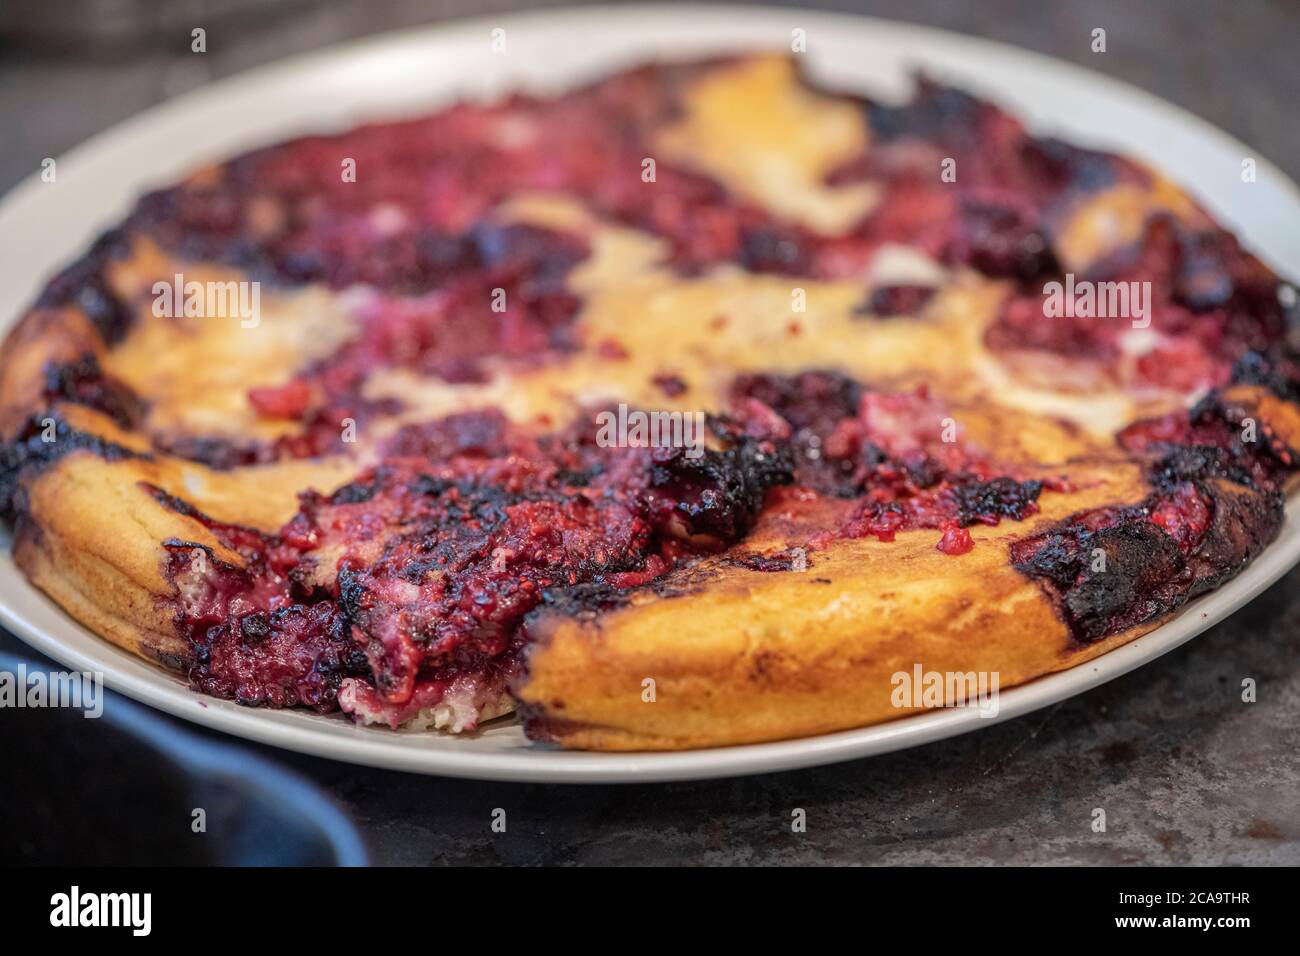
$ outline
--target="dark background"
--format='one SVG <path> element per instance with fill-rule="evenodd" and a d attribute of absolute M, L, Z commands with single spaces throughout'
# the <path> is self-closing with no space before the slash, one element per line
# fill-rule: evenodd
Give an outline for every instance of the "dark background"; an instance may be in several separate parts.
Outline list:
<path fill-rule="evenodd" d="M 249 745 L 316 781 L 353 815 L 378 863 L 596 863 L 669 864 L 954 863 L 1300 863 L 1300 571 L 1295 571 L 1235 616 L 1143 669 L 1072 700 L 955 740 L 838 766 L 727 781 L 645 786 L 572 787 L 465 782 L 363 769 Z M 346 39 L 454 17 L 562 4 L 492 0 L 218 0 L 196 3 L 135 0 L 4 0 L 0 17 L 0 190 L 5 190 L 87 137 L 163 100 L 240 70 Z M 1030 48 L 1107 72 L 1181 105 L 1248 143 L 1293 178 L 1300 178 L 1300 59 L 1300 3 L 1283 0 L 984 0 L 865 0 L 807 4 L 929 24 Z M 189 54 L 189 30 L 199 24 L 208 29 L 207 56 Z M 1105 27 L 1109 51 L 1102 57 L 1089 52 L 1091 29 Z M 509 833 L 495 836 L 488 825 L 496 807 L 508 810 Z M 1257 680 L 1259 701 L 1248 706 L 1239 699 L 1242 677 Z M 807 810 L 807 833 L 791 834 L 789 816 L 795 807 Z M 1092 810 L 1106 809 L 1107 833 L 1091 832 Z M 0 631 L 0 650 L 25 651 L 20 642 Z"/>

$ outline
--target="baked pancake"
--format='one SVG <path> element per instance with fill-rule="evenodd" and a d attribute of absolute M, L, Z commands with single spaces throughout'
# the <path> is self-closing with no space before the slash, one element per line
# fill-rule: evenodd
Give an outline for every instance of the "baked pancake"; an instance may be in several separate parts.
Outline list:
<path fill-rule="evenodd" d="M 13 526 L 15 559 L 34 584 L 104 639 L 183 674 L 197 691 L 255 706 L 307 708 L 395 728 L 461 733 L 517 709 L 531 738 L 596 750 L 679 749 L 772 740 L 869 725 L 931 706 L 897 694 L 900 673 L 991 674 L 1002 688 L 1087 661 L 1144 633 L 1244 568 L 1278 534 L 1300 444 L 1295 292 L 1159 172 L 1122 157 L 1036 136 L 994 105 L 924 78 L 900 107 L 816 86 L 791 57 L 760 55 L 645 66 L 554 97 L 512 97 L 257 149 L 141 199 L 126 220 L 50 281 L 0 352 L 0 507 Z"/>

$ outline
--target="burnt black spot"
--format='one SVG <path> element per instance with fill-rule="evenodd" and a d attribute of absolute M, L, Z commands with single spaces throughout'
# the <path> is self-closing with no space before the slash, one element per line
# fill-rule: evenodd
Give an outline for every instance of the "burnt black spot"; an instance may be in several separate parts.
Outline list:
<path fill-rule="evenodd" d="M 1192 597 L 1210 590 L 1234 576 L 1255 558 L 1276 536 L 1285 518 L 1285 496 L 1276 489 L 1258 491 L 1218 482 L 1205 485 L 1214 502 L 1211 524 L 1200 546 L 1192 556 L 1191 563 L 1195 578 L 1187 596 Z"/>
<path fill-rule="evenodd" d="M 971 481 L 956 484 L 950 489 L 957 506 L 958 519 L 962 526 L 970 526 L 976 524 L 997 524 L 1001 519 L 1022 520 L 1036 511 L 1036 503 L 1043 487 L 1042 482 L 1036 480 L 1020 481 L 1007 477 L 998 477 L 986 482 Z"/>
<path fill-rule="evenodd" d="M 366 596 L 365 586 L 360 577 L 352 568 L 346 566 L 339 569 L 337 577 L 337 583 L 339 598 L 339 605 L 347 622 L 354 624 L 362 618 L 364 611 L 364 603 Z"/>
<path fill-rule="evenodd" d="M 456 485 L 449 479 L 423 474 L 418 476 L 410 483 L 409 488 L 413 494 L 436 497 L 443 494 Z"/>
<path fill-rule="evenodd" d="M 555 482 L 561 486 L 576 489 L 586 487 L 604 470 L 599 466 L 594 466 L 588 470 L 580 471 L 565 469 L 558 470 L 555 475 Z"/>
<path fill-rule="evenodd" d="M 74 429 L 60 418 L 36 415 L 32 417 L 11 439 L 0 446 L 0 514 L 11 520 L 25 508 L 21 483 L 23 476 L 43 469 L 74 452 L 87 451 L 109 461 L 148 457 L 89 433 Z"/>
<path fill-rule="evenodd" d="M 185 516 L 198 519 L 202 517 L 201 512 L 188 502 L 183 499 L 147 482 L 141 482 L 141 486 L 145 488 L 158 502 L 168 509 Z"/>
<path fill-rule="evenodd" d="M 74 402 L 100 411 L 125 428 L 133 428 L 143 415 L 144 403 L 127 385 L 105 375 L 95 355 L 87 355 L 73 362 L 49 365 L 45 371 L 44 396 L 47 404 L 62 400 Z"/>
<path fill-rule="evenodd" d="M 245 644 L 255 645 L 266 639 L 271 629 L 269 617 L 264 612 L 256 612 L 243 617 L 240 621 L 241 631 Z"/>
<path fill-rule="evenodd" d="M 793 479 L 793 464 L 787 447 L 743 436 L 729 436 L 731 445 L 723 450 L 705 450 L 700 457 L 692 458 L 681 448 L 654 448 L 649 488 L 654 492 L 661 492 L 675 501 L 674 515 L 684 519 L 691 534 L 709 535 L 723 542 L 735 541 L 747 533 L 760 509 L 767 490 L 773 486 L 790 483 Z"/>
<path fill-rule="evenodd" d="M 370 482 L 354 482 L 343 486 L 334 491 L 329 497 L 330 503 L 338 505 L 346 505 L 370 502 L 375 496 L 378 490 L 378 482 Z"/>
<path fill-rule="evenodd" d="M 1151 515 L 1169 497 L 1156 494 L 1142 504 L 1076 514 L 1051 529 L 1012 545 L 1012 566 L 1041 585 L 1054 600 L 1073 637 L 1084 644 L 1123 631 L 1173 611 L 1192 598 L 1214 588 L 1237 574 L 1276 537 L 1284 516 L 1284 497 L 1275 490 L 1261 491 L 1219 480 L 1192 483 L 1210 511 L 1210 522 L 1188 550 L 1181 549 L 1176 539 L 1151 521 Z"/>
<path fill-rule="evenodd" d="M 1068 521 L 1060 528 L 1018 543 L 1012 548 L 1012 564 L 1024 574 L 1049 586 L 1068 627 L 1078 641 L 1089 643 L 1142 622 L 1176 605 L 1176 583 L 1186 563 L 1174 539 L 1147 521 L 1142 509 L 1126 509 L 1116 512 L 1111 525 L 1095 530 Z"/>
<path fill-rule="evenodd" d="M 1168 493 L 1184 482 L 1219 477 L 1244 485 L 1251 485 L 1255 482 L 1249 471 L 1234 463 L 1225 449 L 1217 447 L 1180 445 L 1174 447 L 1159 459 L 1150 470 L 1152 482 L 1158 490 Z"/>
<path fill-rule="evenodd" d="M 37 308 L 78 307 L 87 317 L 106 343 L 115 345 L 124 335 L 134 319 L 131 307 L 112 290 L 105 271 L 110 263 L 127 255 L 130 245 L 128 234 L 120 227 L 102 234 L 85 254 L 54 277 L 46 286 L 36 303 Z"/>
<path fill-rule="evenodd" d="M 1218 391 L 1208 394 L 1181 418 L 1175 416 L 1136 422 L 1120 433 L 1119 440 L 1125 448 L 1151 456 L 1148 473 L 1153 485 L 1165 492 L 1183 480 L 1221 478 L 1262 490 L 1280 486 L 1296 466 L 1297 455 L 1252 408 L 1226 400 Z"/>
<path fill-rule="evenodd" d="M 631 591 L 614 587 L 606 583 L 593 581 L 567 587 L 547 588 L 542 591 L 542 607 L 569 617 L 587 618 L 628 605 Z M 530 621 L 537 618 L 532 616 Z"/>

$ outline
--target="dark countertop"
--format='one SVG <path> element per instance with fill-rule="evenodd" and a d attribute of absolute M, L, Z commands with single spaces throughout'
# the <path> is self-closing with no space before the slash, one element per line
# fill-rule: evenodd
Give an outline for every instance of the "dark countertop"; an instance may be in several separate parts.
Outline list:
<path fill-rule="evenodd" d="M 892 755 L 824 768 L 726 781 L 638 786 L 565 787 L 456 781 L 377 771 L 251 746 L 315 780 L 352 812 L 378 863 L 888 864 L 1091 863 L 1300 863 L 1300 574 L 1298 569 L 1230 619 L 1148 666 L 1072 700 L 963 737 Z M 813 4 L 932 24 L 1028 47 L 1110 73 L 1188 108 L 1258 149 L 1293 178 L 1300 178 L 1300 125 L 1294 122 L 1300 87 L 1291 38 L 1300 35 L 1300 6 L 1278 1 L 1108 0 L 1043 4 L 1034 0 L 883 0 L 876 2 Z M 200 61 L 177 39 L 122 61 L 38 55 L 0 44 L 0 129 L 5 130 L 0 189 L 7 189 L 51 156 L 155 103 L 220 76 L 339 40 L 462 14 L 551 5 L 493 0 L 345 0 L 230 26 L 239 42 L 214 44 Z M 1109 52 L 1099 57 L 1087 49 L 1091 29 L 1107 28 Z M 492 834 L 490 816 L 498 806 L 508 811 L 508 833 Z M 1240 684 L 1248 676 L 1258 684 L 1258 703 L 1242 703 Z M 807 810 L 807 833 L 791 834 L 792 809 Z M 1091 831 L 1096 807 L 1106 810 L 1107 833 Z M 25 650 L 17 640 L 0 632 L 0 649 Z"/>

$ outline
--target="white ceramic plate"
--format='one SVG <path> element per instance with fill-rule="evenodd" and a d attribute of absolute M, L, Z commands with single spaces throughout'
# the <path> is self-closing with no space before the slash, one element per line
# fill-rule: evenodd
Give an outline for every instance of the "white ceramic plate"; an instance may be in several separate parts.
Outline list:
<path fill-rule="evenodd" d="M 1045 132 L 1139 156 L 1185 184 L 1281 274 L 1300 276 L 1300 190 L 1250 149 L 1179 109 L 1102 75 L 1012 48 L 925 28 L 841 15 L 766 8 L 647 6 L 576 10 L 482 19 L 373 39 L 250 72 L 166 103 L 90 140 L 59 160 L 57 184 L 43 184 L 35 174 L 0 204 L 0 322 L 12 323 L 51 273 L 122 216 L 142 190 L 167 184 L 195 165 L 301 132 L 346 128 L 357 121 L 421 111 L 463 96 L 486 96 L 511 87 L 559 88 L 644 59 L 765 48 L 789 49 L 792 29 L 806 30 L 809 63 L 820 77 L 846 88 L 902 97 L 917 66 L 995 99 Z M 1229 585 L 1195 602 L 1162 628 L 1090 663 L 1001 693 L 998 717 L 982 718 L 974 708 L 937 711 L 886 724 L 807 739 L 679 753 L 618 755 L 566 752 L 529 743 L 514 722 L 497 722 L 471 738 L 402 734 L 354 726 L 342 718 L 248 709 L 192 693 L 182 681 L 108 644 L 74 622 L 26 582 L 0 540 L 0 620 L 32 645 L 72 669 L 100 671 L 109 687 L 180 717 L 253 740 L 340 760 L 425 773 L 505 780 L 613 782 L 703 778 L 781 770 L 874 755 L 948 737 L 1020 715 L 1099 685 L 1171 650 L 1249 601 L 1300 559 L 1300 509 L 1291 508 L 1279 541 Z M 1239 174 L 1245 156 L 1257 161 L 1257 182 L 1244 184 Z M 506 52 L 492 52 L 491 30 L 505 28 Z"/>

